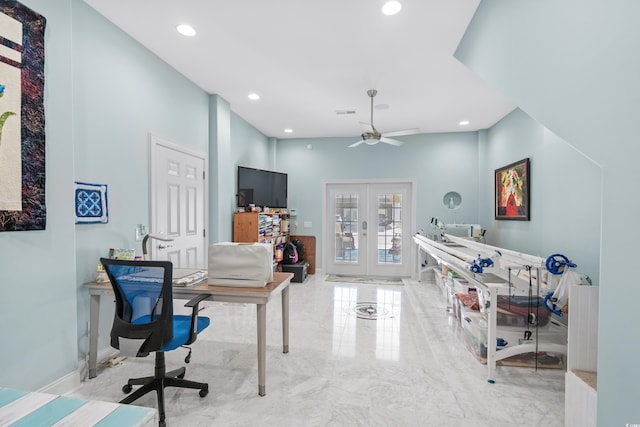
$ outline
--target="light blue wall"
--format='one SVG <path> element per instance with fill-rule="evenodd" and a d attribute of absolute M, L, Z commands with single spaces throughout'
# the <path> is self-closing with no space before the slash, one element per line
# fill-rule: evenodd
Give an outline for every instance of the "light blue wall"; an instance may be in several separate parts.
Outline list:
<path fill-rule="evenodd" d="M 72 118 L 73 74 L 70 65 L 72 53 L 71 42 L 71 1 L 23 0 L 22 3 L 47 18 L 45 37 L 45 61 L 46 203 L 47 212 L 46 231 L 0 232 L 0 340 L 2 347 L 0 354 L 0 386 L 28 389 L 35 389 L 75 371 L 77 366 L 75 251 L 72 184 L 74 177 Z"/>
<path fill-rule="evenodd" d="M 635 280 L 640 230 L 633 220 L 640 216 L 640 202 L 635 191 L 637 160 L 640 154 L 636 122 L 639 111 L 638 98 L 640 91 L 640 27 L 636 24 L 640 12 L 640 2 L 632 0 L 618 0 L 613 2 L 536 0 L 512 2 L 496 0 L 483 0 L 456 54 L 457 58 L 557 136 L 548 140 L 557 142 L 560 138 L 602 166 L 601 262 L 600 267 L 600 300 L 598 342 L 598 425 L 609 426 L 640 423 L 640 408 L 637 403 L 640 372 L 636 363 L 640 352 L 640 329 L 635 328 L 640 289 Z M 575 215 L 561 215 L 557 220 L 569 223 L 575 219 Z"/>
<path fill-rule="evenodd" d="M 273 166 L 269 138 L 262 134 L 242 118 L 233 112 L 231 118 L 231 131 L 233 138 L 233 144 L 231 148 L 231 158 L 236 160 L 235 166 L 239 165 L 243 166 L 269 170 L 273 170 Z M 237 178 L 237 167 L 233 171 L 235 185 Z"/>
<path fill-rule="evenodd" d="M 237 166 L 240 165 L 263 169 L 272 169 L 270 160 L 271 144 L 268 138 L 243 119 L 230 110 L 230 105 L 219 96 L 212 96 L 211 109 L 211 117 L 210 174 L 212 178 L 210 185 L 210 212 L 215 214 L 210 217 L 210 243 L 233 241 L 233 213 L 236 209 L 237 203 L 236 193 L 237 185 Z"/>
<path fill-rule="evenodd" d="M 94 279 L 99 257 L 105 256 L 110 247 L 136 248 L 140 254 L 140 242 L 135 241 L 135 224 L 150 224 L 149 173 L 149 133 L 205 154 L 208 150 L 208 95 L 81 1 L 73 2 L 74 137 L 75 180 L 85 182 L 108 184 L 109 224 L 76 225 L 78 310 L 79 357 L 84 358 L 88 349 L 87 323 L 88 317 L 88 296 L 82 284 Z M 108 347 L 108 333 L 113 313 L 108 301 L 104 298 L 102 314 L 100 348 Z"/>
<path fill-rule="evenodd" d="M 427 134 L 399 137 L 406 143 L 399 147 L 380 144 L 373 146 L 362 145 L 355 148 L 347 148 L 356 138 L 293 139 L 279 140 L 277 144 L 277 170 L 288 173 L 288 206 L 297 210 L 298 229 L 291 231 L 303 235 L 315 235 L 317 242 L 317 267 L 322 268 L 322 199 L 323 183 L 328 181 L 358 179 L 416 179 L 416 201 L 417 228 L 412 233 L 420 229 L 428 231 L 431 217 L 438 217 L 447 222 L 477 222 L 478 202 L 478 138 L 476 132 L 448 134 Z M 450 191 L 457 191 L 462 195 L 463 204 L 454 216 L 443 206 L 443 196 Z M 312 228 L 302 228 L 303 222 L 311 222 Z"/>
<path fill-rule="evenodd" d="M 209 139 L 209 191 L 210 195 L 209 202 L 209 243 L 224 241 L 229 241 L 230 234 L 228 223 L 223 220 L 229 216 L 229 205 L 233 197 L 231 173 L 233 169 L 231 162 L 231 113 L 229 103 L 218 95 L 211 95 L 209 99 Z"/>
<path fill-rule="evenodd" d="M 599 281 L 601 204 L 601 168 L 520 110 L 518 108 L 486 132 L 486 141 L 480 144 L 480 177 L 482 201 L 479 213 L 480 223 L 487 228 L 487 243 L 543 257 L 556 253 L 562 253 L 578 264 L 578 271 L 590 276 L 595 284 Z M 524 158 L 529 158 L 531 167 L 531 221 L 494 221 L 494 175 L 491 171 Z"/>
<path fill-rule="evenodd" d="M 311 221 L 314 227 L 297 231 L 318 236 L 321 254 L 322 183 L 329 180 L 371 178 L 408 178 L 417 180 L 417 228 L 427 229 L 432 215 L 449 222 L 454 219 L 442 203 L 444 193 L 454 190 L 461 193 L 465 202 L 455 217 L 456 222 L 478 222 L 491 228 L 488 236 L 518 247 L 524 239 L 532 241 L 528 251 L 545 255 L 551 250 L 566 251 L 582 265 L 596 264 L 589 233 L 595 233 L 600 168 L 575 151 L 573 138 L 580 133 L 580 142 L 590 133 L 574 127 L 583 117 L 568 116 L 569 128 L 553 114 L 569 109 L 584 110 L 584 106 L 546 104 L 518 86 L 504 59 L 496 69 L 519 90 L 514 98 L 552 123 L 555 134 L 518 110 L 487 132 L 404 136 L 406 144 L 399 148 L 382 145 L 347 149 L 353 138 L 272 140 L 233 113 L 224 99 L 204 93 L 78 0 L 22 0 L 27 5 L 47 17 L 46 49 L 47 181 L 47 230 L 38 232 L 0 233 L 0 269 L 3 289 L 0 300 L 0 322 L 13 328 L 0 328 L 1 340 L 14 350 L 0 352 L 0 366 L 10 367 L 0 373 L 1 386 L 35 389 L 76 371 L 78 359 L 86 357 L 88 300 L 81 284 L 93 278 L 97 259 L 110 246 L 134 246 L 134 224 L 148 222 L 148 132 L 196 150 L 210 152 L 210 166 L 211 242 L 231 239 L 231 214 L 235 206 L 235 168 L 236 164 L 289 172 L 289 206 L 298 209 L 298 222 Z M 630 283 L 634 272 L 613 261 L 622 245 L 622 260 L 632 266 L 634 251 L 624 236 L 636 237 L 628 222 L 639 208 L 613 181 L 628 182 L 635 152 L 613 151 L 602 163 L 622 167 L 605 169 L 603 190 L 612 207 L 603 211 L 614 222 L 604 221 L 602 280 L 612 292 L 601 300 L 607 308 L 600 325 L 612 339 L 634 321 L 632 301 L 639 297 Z M 532 218 L 531 223 L 493 223 L 493 169 L 525 156 L 533 159 Z M 109 184 L 110 221 L 107 225 L 73 225 L 73 180 Z M 632 355 L 614 355 L 616 345 L 628 346 L 622 350 L 638 355 L 629 342 L 608 342 L 609 348 L 600 351 L 604 386 L 611 396 L 618 387 L 630 397 L 638 380 Z M 594 131 L 582 150 L 605 156 L 598 147 L 601 140 L 613 141 L 617 149 L 634 140 L 631 126 L 617 121 L 614 134 L 607 134 L 589 115 L 583 124 Z M 611 414 L 611 408 L 621 409 L 617 403 L 606 397 L 600 399 L 600 414 Z M 37 315 L 20 321 L 27 306 L 17 304 L 23 302 L 37 309 Z M 624 310 L 619 312 L 612 299 L 621 293 L 633 297 L 629 300 L 615 298 Z M 500 51 L 487 53 L 490 65 L 501 59 Z M 640 69 L 623 70 L 630 88 L 635 88 L 630 76 Z M 499 32 L 493 46 L 511 38 Z M 558 185 L 570 187 L 573 191 L 565 197 Z M 521 26 L 534 31 L 523 14 Z M 562 205 L 569 205 L 572 213 L 563 215 Z M 628 411 L 624 422 L 635 422 Z M 513 14 L 511 2 L 502 5 Z M 502 17 L 501 9 L 489 12 Z M 627 105 L 629 112 L 635 112 L 635 105 Z M 559 87 L 573 88 L 568 81 Z M 503 21 L 489 27 L 499 29 Z"/>
<path fill-rule="evenodd" d="M 110 247 L 139 247 L 134 238 L 134 228 L 137 223 L 149 224 L 148 133 L 198 151 L 209 152 L 209 145 L 216 147 L 217 139 L 209 136 L 209 96 L 143 47 L 109 23 L 80 0 L 31 1 L 23 2 L 47 18 L 45 81 L 47 204 L 47 227 L 45 231 L 0 233 L 0 267 L 3 289 L 0 301 L 0 321 L 11 328 L 0 328 L 1 340 L 16 350 L 0 352 L 0 365 L 7 367 L 0 375 L 0 385 L 26 389 L 35 389 L 51 383 L 77 371 L 79 359 L 85 360 L 87 348 L 88 298 L 82 284 L 94 278 L 98 259 Z M 75 180 L 108 184 L 110 219 L 108 224 L 75 226 L 73 219 L 73 184 Z M 227 218 L 221 220 L 215 212 L 211 215 L 213 224 L 231 235 L 229 220 L 234 207 L 235 182 L 232 173 L 226 173 L 228 198 L 220 207 Z M 112 315 L 103 303 L 100 349 L 108 348 L 107 334 Z M 220 126 L 230 132 L 231 113 L 219 106 L 214 106 L 214 114 L 226 123 Z M 242 157 L 253 148 L 246 146 L 233 154 Z M 250 124 L 237 125 L 245 135 L 250 133 Z M 237 159 L 227 156 L 222 162 L 235 164 Z M 34 316 L 23 316 L 35 307 Z M 212 195 L 222 193 L 212 186 Z M 267 137 L 262 137 L 264 146 L 268 145 Z"/>

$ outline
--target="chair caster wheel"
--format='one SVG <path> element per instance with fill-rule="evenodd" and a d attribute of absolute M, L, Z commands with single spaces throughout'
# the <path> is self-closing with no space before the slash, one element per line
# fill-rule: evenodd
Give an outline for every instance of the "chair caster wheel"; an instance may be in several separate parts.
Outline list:
<path fill-rule="evenodd" d="M 122 391 L 126 394 L 130 393 L 132 390 L 132 385 L 127 384 L 122 387 Z"/>
<path fill-rule="evenodd" d="M 199 394 L 201 398 L 204 398 L 208 393 L 208 389 L 203 389 L 201 390 L 200 390 Z"/>

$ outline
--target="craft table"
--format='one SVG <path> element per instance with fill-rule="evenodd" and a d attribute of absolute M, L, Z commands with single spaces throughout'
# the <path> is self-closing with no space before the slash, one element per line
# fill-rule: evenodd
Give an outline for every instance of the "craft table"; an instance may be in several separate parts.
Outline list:
<path fill-rule="evenodd" d="M 257 334 L 258 374 L 259 378 L 258 385 L 259 395 L 263 397 L 266 393 L 266 377 L 265 373 L 266 361 L 266 304 L 274 297 L 280 294 L 282 299 L 282 319 L 283 353 L 288 353 L 289 349 L 289 287 L 293 274 L 274 272 L 274 281 L 269 283 L 264 287 L 241 287 L 208 285 L 206 280 L 195 285 L 186 287 L 174 286 L 173 291 L 173 299 L 189 299 L 196 295 L 203 294 L 210 294 L 210 300 L 222 302 L 241 303 L 251 303 L 257 305 Z M 101 296 L 113 296 L 113 291 L 110 283 L 89 282 L 85 284 L 90 294 L 89 367 L 89 378 L 94 378 L 97 374 L 98 327 Z"/>
<path fill-rule="evenodd" d="M 483 256 L 487 256 L 493 251 L 493 247 L 458 238 L 446 236 L 450 239 L 455 239 L 455 244 L 446 244 L 432 240 L 420 235 L 416 235 L 412 238 L 418 249 L 417 273 L 419 282 L 421 274 L 433 266 L 423 268 L 421 264 L 421 251 L 435 259 L 439 265 L 445 265 L 476 288 L 479 295 L 483 293 L 486 305 L 481 304 L 481 310 L 487 313 L 487 379 L 489 383 L 494 383 L 494 375 L 497 361 L 519 354 L 543 351 L 566 354 L 566 345 L 545 342 L 525 343 L 507 347 L 498 351 L 495 344 L 497 339 L 497 295 L 504 295 L 519 294 L 517 286 L 511 288 L 507 280 L 492 273 L 477 274 L 469 271 L 469 265 L 478 255 L 479 251 L 485 252 Z M 532 263 L 536 266 L 544 265 L 544 261 L 536 257 L 500 248 L 503 253 L 508 253 L 512 262 L 522 262 L 521 268 L 528 263 Z"/>

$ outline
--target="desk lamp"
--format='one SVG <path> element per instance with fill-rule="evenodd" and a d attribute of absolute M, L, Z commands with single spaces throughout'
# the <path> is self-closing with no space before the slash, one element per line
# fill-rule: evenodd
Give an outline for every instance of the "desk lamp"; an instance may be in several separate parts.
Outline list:
<path fill-rule="evenodd" d="M 156 233 L 150 233 L 145 235 L 142 241 L 143 260 L 150 260 L 150 256 L 148 255 L 147 244 L 148 240 L 150 239 L 154 239 L 164 241 L 171 241 L 175 240 L 171 237 L 166 236 L 162 234 Z"/>

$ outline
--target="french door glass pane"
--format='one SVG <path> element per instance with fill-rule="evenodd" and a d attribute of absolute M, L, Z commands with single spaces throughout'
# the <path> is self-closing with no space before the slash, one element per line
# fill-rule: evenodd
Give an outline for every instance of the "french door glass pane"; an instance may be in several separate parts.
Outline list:
<path fill-rule="evenodd" d="M 385 193 L 377 195 L 378 228 L 377 245 L 378 255 L 377 260 L 378 264 L 402 264 L 402 194 L 398 193 Z"/>
<path fill-rule="evenodd" d="M 335 228 L 335 261 L 345 263 L 356 263 L 358 260 L 358 210 L 359 198 L 357 193 L 337 193 L 335 197 L 335 220 L 334 224 Z"/>

